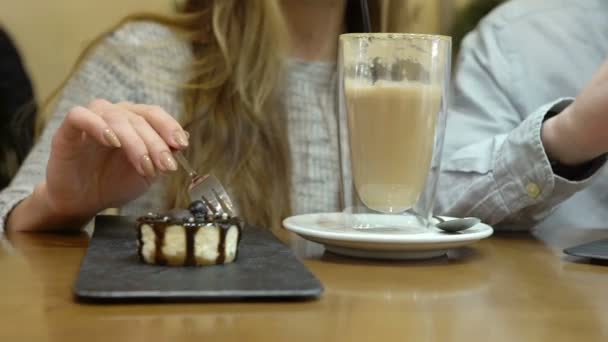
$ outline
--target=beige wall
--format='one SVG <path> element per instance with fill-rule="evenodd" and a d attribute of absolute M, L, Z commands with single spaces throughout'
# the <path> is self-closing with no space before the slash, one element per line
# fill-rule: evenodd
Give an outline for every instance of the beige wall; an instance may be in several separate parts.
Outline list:
<path fill-rule="evenodd" d="M 405 31 L 417 33 L 429 33 L 434 34 L 438 33 L 445 34 L 449 34 L 454 17 L 458 11 L 471 2 L 471 0 L 382 0 L 385 6 L 390 3 L 391 10 L 389 11 L 391 16 L 395 16 L 399 18 L 397 21 L 390 19 L 392 30 L 401 32 Z M 417 11 L 417 16 L 414 22 L 409 22 L 401 18 L 404 10 L 411 15 Z"/>
<path fill-rule="evenodd" d="M 38 99 L 44 99 L 54 89 L 67 73 L 76 58 L 90 40 L 117 22 L 127 14 L 140 11 L 146 11 L 166 13 L 170 12 L 175 0 L 6 0 L 1 0 L 0 5 L 0 23 L 7 28 L 16 40 L 23 55 L 33 80 Z M 452 0 L 408 0 L 408 7 L 420 6 L 420 16 L 417 22 L 408 27 L 408 31 L 416 32 L 435 33 L 440 32 L 441 28 L 440 16 L 441 12 L 441 4 Z M 468 0 L 453 0 L 460 3 Z M 406 0 L 392 0 L 397 2 Z"/>
<path fill-rule="evenodd" d="M 80 52 L 89 41 L 128 14 L 136 11 L 169 12 L 174 0 L 37 0 L 1 0 L 0 5 L 0 24 L 7 28 L 17 42 L 34 82 L 34 86 L 38 99 L 44 99 L 49 93 L 64 77 Z"/>
<path fill-rule="evenodd" d="M 419 10 L 419 19 L 412 26 L 411 32 L 426 33 L 439 33 L 441 28 L 440 17 L 440 0 L 409 0 L 410 4 L 409 7 L 414 7 L 418 6 Z"/>

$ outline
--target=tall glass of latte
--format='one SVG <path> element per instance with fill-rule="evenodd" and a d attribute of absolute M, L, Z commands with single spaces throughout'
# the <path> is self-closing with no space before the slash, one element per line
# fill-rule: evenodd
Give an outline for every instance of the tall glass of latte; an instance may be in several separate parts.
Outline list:
<path fill-rule="evenodd" d="M 451 41 L 449 37 L 431 35 L 370 33 L 372 34 L 345 34 L 340 37 L 339 70 L 342 155 L 342 175 L 345 212 L 356 215 L 361 227 L 390 226 L 427 227 L 432 213 L 441 158 L 450 72 Z"/>

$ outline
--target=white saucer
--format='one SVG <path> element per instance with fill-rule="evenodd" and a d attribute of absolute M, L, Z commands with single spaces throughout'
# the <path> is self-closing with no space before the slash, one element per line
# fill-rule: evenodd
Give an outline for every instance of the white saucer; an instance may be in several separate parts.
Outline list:
<path fill-rule="evenodd" d="M 493 229 L 488 225 L 481 223 L 458 233 L 446 233 L 434 227 L 427 228 L 421 225 L 415 218 L 408 216 L 369 214 L 321 213 L 317 214 L 308 214 L 288 217 L 283 222 L 284 227 L 308 240 L 323 244 L 328 251 L 338 254 L 356 257 L 379 259 L 423 259 L 441 256 L 446 254 L 448 249 L 467 245 L 492 235 Z M 354 221 L 375 222 L 372 228 L 356 228 L 362 226 Z M 454 219 L 449 217 L 441 217 L 446 220 Z"/>

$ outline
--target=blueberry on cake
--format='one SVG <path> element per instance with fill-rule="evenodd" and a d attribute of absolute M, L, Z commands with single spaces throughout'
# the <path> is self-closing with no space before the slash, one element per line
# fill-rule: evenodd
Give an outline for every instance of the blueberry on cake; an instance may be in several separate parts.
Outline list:
<path fill-rule="evenodd" d="M 243 225 L 242 219 L 236 217 L 232 217 L 225 213 L 211 213 L 202 201 L 193 201 L 187 209 L 174 209 L 164 214 L 157 214 L 151 213 L 138 219 L 138 250 L 140 258 L 143 262 L 150 264 L 178 266 L 191 266 L 224 264 L 232 262 L 237 259 L 237 251 L 241 236 Z"/>

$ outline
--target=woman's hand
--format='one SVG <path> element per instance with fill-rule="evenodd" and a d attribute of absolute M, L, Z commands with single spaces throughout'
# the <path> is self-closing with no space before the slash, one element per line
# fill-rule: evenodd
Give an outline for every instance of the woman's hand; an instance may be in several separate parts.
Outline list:
<path fill-rule="evenodd" d="M 608 124 L 608 60 L 606 60 L 592 79 L 577 97 L 575 101 L 563 111 L 545 122 L 542 131 L 542 140 L 548 156 L 566 165 L 574 165 L 581 164 L 608 152 L 608 135 L 606 131 Z"/>
<path fill-rule="evenodd" d="M 116 104 L 103 100 L 95 100 L 87 107 L 75 107 L 69 112 L 53 137 L 50 156 L 47 167 L 46 181 L 37 186 L 33 194 L 14 209 L 8 220 L 8 228 L 15 230 L 35 230 L 47 228 L 50 222 L 53 227 L 82 225 L 100 211 L 109 207 L 120 207 L 145 192 L 160 172 L 169 172 L 177 170 L 178 166 L 170 150 L 182 149 L 188 146 L 188 135 L 174 118 L 159 107 L 125 102 Z"/>

